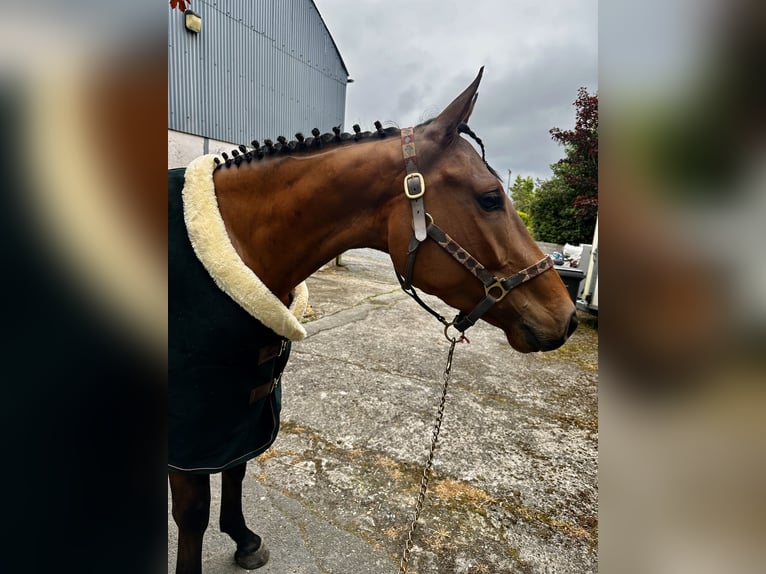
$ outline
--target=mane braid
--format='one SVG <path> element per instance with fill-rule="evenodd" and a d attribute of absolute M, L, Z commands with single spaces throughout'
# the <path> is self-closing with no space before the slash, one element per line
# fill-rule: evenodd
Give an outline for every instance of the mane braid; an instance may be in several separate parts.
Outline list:
<path fill-rule="evenodd" d="M 340 126 L 334 126 L 331 133 L 321 133 L 318 128 L 312 128 L 310 137 L 305 137 L 302 132 L 296 132 L 294 140 L 289 141 L 283 136 L 278 136 L 275 141 L 266 138 L 262 146 L 258 140 L 252 140 L 250 148 L 242 143 L 229 153 L 224 152 L 220 154 L 222 159 L 215 158 L 215 170 L 239 166 L 243 163 L 258 160 L 277 155 L 281 156 L 293 153 L 306 153 L 330 146 L 374 139 L 382 139 L 389 136 L 400 135 L 401 129 L 394 127 L 383 128 L 381 121 L 375 121 L 374 125 L 375 131 L 368 131 L 362 132 L 358 123 L 353 126 L 353 133 L 341 132 Z"/>
<path fill-rule="evenodd" d="M 220 154 L 224 161 L 215 158 L 215 170 L 230 167 L 276 155 L 285 155 L 293 153 L 305 153 L 329 146 L 373 139 L 381 139 L 402 134 L 398 127 L 383 127 L 380 121 L 374 121 L 374 131 L 361 132 L 361 128 L 358 124 L 352 125 L 353 133 L 341 132 L 340 126 L 333 127 L 332 132 L 322 134 L 318 128 L 311 129 L 312 137 L 305 137 L 303 133 L 299 132 L 295 134 L 295 140 L 288 141 L 284 136 L 277 137 L 275 142 L 270 139 L 265 139 L 262 147 L 257 139 L 251 142 L 252 150 L 242 144 L 231 151 L 231 157 L 225 152 Z M 485 149 L 482 141 L 466 123 L 460 123 L 457 129 L 459 133 L 464 133 L 473 139 L 481 148 L 482 161 L 491 173 L 496 177 L 500 178 L 496 171 L 487 163 L 485 156 Z M 430 119 L 418 125 L 423 126 L 433 121 Z"/>

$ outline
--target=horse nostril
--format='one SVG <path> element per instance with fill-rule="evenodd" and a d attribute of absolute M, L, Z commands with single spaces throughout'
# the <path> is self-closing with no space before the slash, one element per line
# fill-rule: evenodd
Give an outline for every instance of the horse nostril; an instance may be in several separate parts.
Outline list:
<path fill-rule="evenodd" d="M 573 311 L 567 329 L 567 337 L 571 336 L 577 328 L 579 322 L 576 311 Z"/>

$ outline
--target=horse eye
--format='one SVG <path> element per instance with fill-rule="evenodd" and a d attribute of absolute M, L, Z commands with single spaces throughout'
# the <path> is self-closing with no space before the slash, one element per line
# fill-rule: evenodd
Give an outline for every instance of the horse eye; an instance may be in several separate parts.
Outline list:
<path fill-rule="evenodd" d="M 485 193 L 477 197 L 477 201 L 480 207 L 485 211 L 491 211 L 502 210 L 504 207 L 504 203 L 502 193 L 497 191 L 490 191 L 492 192 Z"/>

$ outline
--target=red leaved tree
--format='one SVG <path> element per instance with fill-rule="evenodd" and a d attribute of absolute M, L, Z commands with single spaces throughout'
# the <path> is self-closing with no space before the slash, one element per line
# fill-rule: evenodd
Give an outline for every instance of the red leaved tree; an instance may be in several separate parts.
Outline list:
<path fill-rule="evenodd" d="M 186 10 L 188 5 L 190 5 L 191 0 L 170 0 L 170 5 L 172 9 L 177 9 L 183 12 Z"/>
<path fill-rule="evenodd" d="M 588 243 L 592 240 L 598 208 L 598 94 L 591 95 L 582 87 L 574 104 L 576 108 L 576 120 L 574 129 L 566 130 L 555 128 L 550 130 L 551 137 L 565 147 L 565 157 L 550 166 L 554 176 L 548 180 L 538 182 L 530 207 L 531 225 L 534 237 L 538 240 L 556 243 Z"/>
<path fill-rule="evenodd" d="M 585 219 L 595 219 L 598 206 L 598 94 L 589 95 L 586 88 L 582 87 L 578 89 L 578 96 L 574 104 L 576 108 L 576 122 L 573 130 L 563 130 L 554 127 L 549 131 L 553 139 L 565 146 L 566 156 L 552 166 L 555 174 L 561 177 L 575 193 L 574 205 L 576 215 Z"/>

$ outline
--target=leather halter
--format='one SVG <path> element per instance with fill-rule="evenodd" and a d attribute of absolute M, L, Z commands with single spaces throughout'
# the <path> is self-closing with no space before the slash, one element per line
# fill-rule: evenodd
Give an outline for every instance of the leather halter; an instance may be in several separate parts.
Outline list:
<path fill-rule="evenodd" d="M 414 138 L 414 128 L 403 128 L 401 132 L 402 149 L 405 167 L 404 189 L 405 195 L 410 201 L 412 210 L 414 235 L 409 244 L 404 275 L 396 274 L 402 289 L 425 309 L 445 325 L 445 336 L 448 327 L 453 326 L 462 333 L 477 322 L 492 306 L 501 300 L 514 288 L 536 277 L 554 266 L 552 259 L 547 255 L 542 259 L 520 271 L 502 279 L 498 278 L 489 271 L 445 232 L 434 223 L 430 214 L 426 213 L 423 203 L 423 197 L 425 193 L 425 181 L 423 176 L 418 170 Z M 420 299 L 412 283 L 412 278 L 416 256 L 419 246 L 428 237 L 434 241 L 477 278 L 484 286 L 486 296 L 468 313 L 459 312 L 451 323 Z"/>

